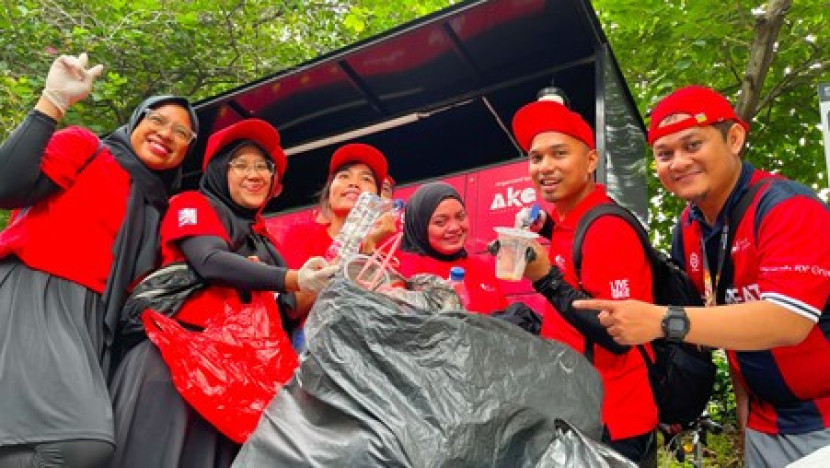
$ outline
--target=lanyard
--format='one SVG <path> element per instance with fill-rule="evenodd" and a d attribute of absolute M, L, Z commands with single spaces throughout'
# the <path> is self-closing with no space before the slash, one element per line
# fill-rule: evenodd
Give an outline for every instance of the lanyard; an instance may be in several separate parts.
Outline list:
<path fill-rule="evenodd" d="M 704 284 L 705 306 L 710 307 L 717 305 L 717 290 L 725 262 L 728 238 L 729 227 L 726 223 L 722 229 L 718 249 L 717 268 L 713 273 L 710 267 L 708 259 L 708 254 L 703 236 L 700 237 L 702 252 L 702 257 L 704 273 Z"/>

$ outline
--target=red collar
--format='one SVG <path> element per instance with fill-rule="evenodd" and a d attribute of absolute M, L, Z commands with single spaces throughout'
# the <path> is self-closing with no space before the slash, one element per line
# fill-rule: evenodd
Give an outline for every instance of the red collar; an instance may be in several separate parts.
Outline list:
<path fill-rule="evenodd" d="M 601 184 L 595 184 L 594 189 L 582 200 L 577 204 L 575 208 L 560 221 L 555 221 L 559 219 L 559 215 L 554 207 L 551 214 L 552 214 L 556 227 L 564 227 L 575 230 L 579 221 L 589 210 L 595 206 L 609 201 L 605 186 Z"/>

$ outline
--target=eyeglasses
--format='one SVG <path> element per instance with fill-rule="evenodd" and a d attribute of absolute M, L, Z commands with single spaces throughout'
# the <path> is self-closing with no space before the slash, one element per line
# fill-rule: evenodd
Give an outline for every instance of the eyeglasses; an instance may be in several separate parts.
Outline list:
<path fill-rule="evenodd" d="M 171 122 L 169 118 L 159 113 L 152 109 L 146 109 L 144 112 L 146 116 L 145 119 L 154 131 L 161 131 L 169 126 L 171 127 L 174 140 L 182 144 L 189 144 L 197 138 L 197 134 L 185 126 Z"/>
<path fill-rule="evenodd" d="M 272 175 L 275 171 L 275 166 L 273 162 L 269 161 L 258 161 L 252 164 L 242 161 L 236 160 L 229 163 L 230 168 L 234 171 L 237 176 L 245 176 L 251 172 L 249 171 L 254 171 L 258 174 L 263 175 Z"/>

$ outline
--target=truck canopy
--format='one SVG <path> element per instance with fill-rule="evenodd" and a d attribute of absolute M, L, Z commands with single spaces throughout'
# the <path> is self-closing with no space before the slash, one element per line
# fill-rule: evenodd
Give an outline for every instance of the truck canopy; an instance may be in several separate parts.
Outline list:
<path fill-rule="evenodd" d="M 208 135 L 249 116 L 267 120 L 278 129 L 290 160 L 281 197 L 269 203 L 266 212 L 290 211 L 312 205 L 326 178 L 329 158 L 336 147 L 352 140 L 374 145 L 387 155 L 391 174 L 400 186 L 522 159 L 523 155 L 510 134 L 511 117 L 522 105 L 535 100 L 540 89 L 553 85 L 565 91 L 572 109 L 582 114 L 594 129 L 601 160 L 596 179 L 606 184 L 611 195 L 646 220 L 647 212 L 644 126 L 590 2 L 586 0 L 495 0 L 465 2 L 196 104 L 202 126 L 197 151 L 201 155 Z M 185 163 L 185 186 L 196 187 L 202 162 L 195 158 Z"/>

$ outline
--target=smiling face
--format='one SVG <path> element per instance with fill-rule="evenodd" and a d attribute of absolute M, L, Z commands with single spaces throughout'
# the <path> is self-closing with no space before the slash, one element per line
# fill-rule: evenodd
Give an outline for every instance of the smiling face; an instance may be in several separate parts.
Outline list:
<path fill-rule="evenodd" d="M 370 168 L 365 164 L 358 163 L 345 165 L 337 170 L 334 174 L 328 188 L 328 200 L 329 210 L 337 217 L 346 217 L 362 192 L 369 192 L 377 195 L 377 187 L 374 175 Z"/>
<path fill-rule="evenodd" d="M 590 149 L 584 142 L 565 134 L 551 131 L 541 133 L 535 136 L 528 151 L 529 165 L 529 174 L 541 197 L 546 201 L 553 203 L 561 214 L 567 213 L 593 189 L 593 173 L 597 166 L 598 156 L 596 151 Z"/>
<path fill-rule="evenodd" d="M 666 189 L 683 199 L 696 204 L 703 210 L 706 217 L 714 219 L 722 207 L 740 175 L 741 169 L 740 151 L 745 138 L 745 131 L 739 124 L 732 124 L 725 136 L 714 126 L 691 127 L 665 136 L 655 140 L 653 147 L 657 175 Z M 676 119 L 666 119 L 665 124 L 673 123 Z"/>
<path fill-rule="evenodd" d="M 430 218 L 427 231 L 430 246 L 441 254 L 448 255 L 454 254 L 463 248 L 470 228 L 470 222 L 463 204 L 455 198 L 447 198 L 438 205 Z"/>
<path fill-rule="evenodd" d="M 231 198 L 236 204 L 248 209 L 258 209 L 280 190 L 281 186 L 272 193 L 271 187 L 275 177 L 273 163 L 265 157 L 260 149 L 251 145 L 241 147 L 235 152 L 229 164 L 228 171 L 228 185 Z"/>
<path fill-rule="evenodd" d="M 187 153 L 190 141 L 182 139 L 180 129 L 193 130 L 188 111 L 179 105 L 175 104 L 166 104 L 150 110 L 155 117 L 151 120 L 147 114 L 142 118 L 130 136 L 130 143 L 140 160 L 151 170 L 165 170 L 174 168 L 180 165 Z M 162 126 L 158 122 L 163 122 Z"/>

